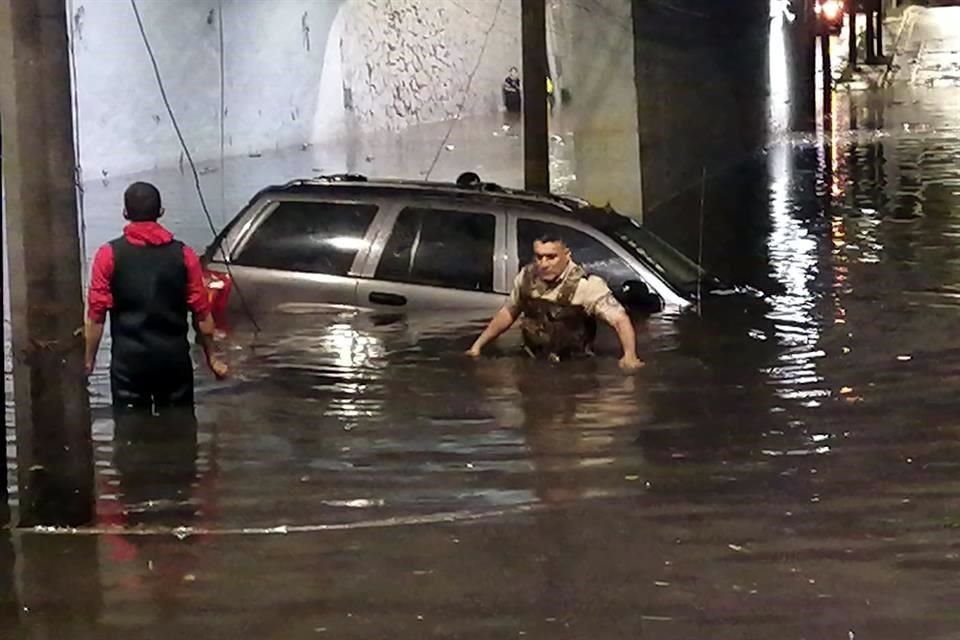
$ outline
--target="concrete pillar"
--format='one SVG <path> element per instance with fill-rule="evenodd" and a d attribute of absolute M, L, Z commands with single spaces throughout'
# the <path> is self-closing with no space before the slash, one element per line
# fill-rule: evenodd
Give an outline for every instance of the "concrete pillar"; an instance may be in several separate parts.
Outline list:
<path fill-rule="evenodd" d="M 93 467 L 89 404 L 83 367 L 83 306 L 73 144 L 71 90 L 65 6 L 62 0 L 0 0 L 0 117 L 4 126 L 3 149 L 11 294 L 20 517 L 20 525 L 78 525 L 90 522 L 93 514 Z"/>
<path fill-rule="evenodd" d="M 643 205 L 641 150 L 639 131 L 637 91 L 643 91 L 644 87 L 637 87 L 632 9 L 631 0 L 595 0 L 590 8 L 582 3 L 566 2 L 561 5 L 567 13 L 565 21 L 571 34 L 569 41 L 569 58 L 565 67 L 571 98 L 570 111 L 561 115 L 574 135 L 575 194 L 599 205 L 609 203 L 622 213 L 642 219 Z"/>
<path fill-rule="evenodd" d="M 523 141 L 525 188 L 529 190 L 547 193 L 550 189 L 549 164 L 549 145 L 546 82 L 547 75 L 546 20 L 545 0 L 522 0 L 522 50 Z"/>
<path fill-rule="evenodd" d="M 866 31 L 865 35 L 866 43 L 866 48 L 865 61 L 867 65 L 877 64 L 876 51 L 876 9 L 877 3 L 873 0 L 865 0 Z"/>
<path fill-rule="evenodd" d="M 796 80 L 792 88 L 791 105 L 791 128 L 795 131 L 811 131 L 815 129 L 816 101 L 815 77 L 816 45 L 816 20 L 813 8 L 813 0 L 798 0 L 797 4 L 799 13 L 792 26 L 791 64 L 794 71 Z"/>

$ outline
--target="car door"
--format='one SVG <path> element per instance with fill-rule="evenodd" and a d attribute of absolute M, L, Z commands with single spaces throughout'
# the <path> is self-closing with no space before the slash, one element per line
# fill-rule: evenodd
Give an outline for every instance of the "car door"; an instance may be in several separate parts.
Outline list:
<path fill-rule="evenodd" d="M 531 212 L 510 214 L 508 233 L 512 244 L 509 248 L 510 259 L 509 268 L 514 277 L 524 266 L 532 261 L 534 240 L 545 235 L 562 238 L 571 251 L 573 260 L 579 264 L 590 274 L 602 277 L 616 295 L 627 281 L 643 281 L 651 292 L 660 298 L 660 306 L 664 301 L 663 291 L 665 284 L 615 242 L 600 232 L 584 224 L 555 216 Z"/>
<path fill-rule="evenodd" d="M 426 309 L 459 309 L 494 310 L 500 306 L 507 292 L 505 264 L 505 221 L 503 212 L 453 201 L 440 201 L 427 203 L 407 203 L 383 226 L 389 230 L 371 246 L 370 257 L 358 287 L 358 304 L 378 310 L 411 311 Z"/>
<path fill-rule="evenodd" d="M 266 203 L 234 250 L 231 268 L 232 274 L 242 288 L 244 297 L 260 312 L 283 311 L 314 311 L 355 305 L 357 281 L 354 265 L 362 256 L 376 230 L 374 222 L 381 207 L 380 203 L 328 197 L 305 197 L 280 198 Z"/>

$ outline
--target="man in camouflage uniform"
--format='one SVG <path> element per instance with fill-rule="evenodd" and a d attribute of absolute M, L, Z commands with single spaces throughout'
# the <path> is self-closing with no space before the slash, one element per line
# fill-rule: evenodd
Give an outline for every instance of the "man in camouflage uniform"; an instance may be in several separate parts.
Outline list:
<path fill-rule="evenodd" d="M 596 317 L 604 320 L 617 332 L 624 354 L 620 360 L 620 367 L 626 370 L 636 370 L 644 365 L 636 356 L 635 334 L 631 320 L 601 277 L 587 275 L 573 260 L 569 249 L 559 237 L 543 236 L 533 243 L 534 260 L 517 275 L 510 297 L 466 354 L 473 357 L 479 356 L 484 346 L 509 329 L 520 317 L 525 349 L 531 356 L 548 358 L 553 361 L 589 353 L 596 333 Z"/>

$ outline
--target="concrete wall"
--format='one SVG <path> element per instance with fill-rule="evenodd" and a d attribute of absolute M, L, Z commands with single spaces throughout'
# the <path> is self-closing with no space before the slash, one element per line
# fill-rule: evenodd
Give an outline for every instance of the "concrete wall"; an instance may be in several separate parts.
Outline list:
<path fill-rule="evenodd" d="M 219 158 L 221 55 L 224 69 L 224 144 L 226 156 L 251 154 L 336 139 L 359 130 L 399 128 L 415 123 L 442 121 L 456 114 L 463 103 L 465 115 L 492 112 L 499 108 L 499 87 L 508 67 L 519 63 L 519 0 L 459 2 L 450 0 L 141 0 L 137 1 L 173 109 L 194 159 L 201 163 Z M 81 160 L 86 179 L 172 166 L 182 162 L 179 146 L 163 104 L 129 3 L 116 0 L 69 0 L 67 8 L 73 34 Z M 475 66 L 477 71 L 468 94 L 466 83 Z M 346 95 L 354 108 L 344 109 Z M 489 29 L 487 47 L 479 55 Z"/>
<path fill-rule="evenodd" d="M 520 66 L 520 33 L 519 0 L 366 0 L 349 2 L 346 7 L 342 45 L 346 84 L 351 90 L 354 114 L 360 127 L 397 129 L 412 124 L 445 120 L 455 117 L 463 106 L 466 114 L 496 112 L 501 106 L 500 86 L 510 66 Z M 473 81 L 466 87 L 472 73 Z"/>
<path fill-rule="evenodd" d="M 768 141 L 768 45 L 770 0 L 742 0 L 736 3 L 711 0 L 687 0 L 683 3 L 666 0 L 634 0 L 635 58 L 639 114 L 645 223 L 695 259 L 698 253 L 701 221 L 704 229 L 704 263 L 724 276 L 737 277 L 737 272 L 749 273 L 762 258 L 762 247 L 744 245 L 745 238 L 763 236 L 747 231 L 747 227 L 768 225 L 766 218 L 748 219 L 747 212 L 765 211 L 751 200 L 757 197 L 756 183 L 766 179 L 762 151 Z M 732 265 L 728 256 L 736 256 L 744 264 Z M 701 193 L 705 198 L 701 220 Z M 705 186 L 702 177 L 705 168 L 707 177 Z M 712 257 L 727 256 L 723 261 Z"/>
<path fill-rule="evenodd" d="M 570 91 L 569 124 L 573 132 L 575 184 L 576 194 L 600 205 L 609 203 L 619 211 L 640 218 L 643 212 L 642 164 L 637 111 L 637 92 L 635 79 L 634 36 L 631 20 L 632 10 L 630 0 L 594 0 L 591 4 L 572 1 L 554 3 L 551 24 L 555 48 L 553 58 L 555 76 L 559 70 L 559 86 Z"/>

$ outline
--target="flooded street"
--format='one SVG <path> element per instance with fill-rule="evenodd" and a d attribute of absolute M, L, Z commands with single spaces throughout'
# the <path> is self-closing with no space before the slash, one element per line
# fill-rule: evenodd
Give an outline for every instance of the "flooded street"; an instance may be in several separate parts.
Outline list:
<path fill-rule="evenodd" d="M 703 316 L 640 320 L 639 352 L 648 365 L 633 377 L 618 371 L 616 341 L 605 335 L 598 358 L 552 366 L 519 358 L 515 331 L 476 363 L 461 356 L 487 319 L 452 315 L 394 318 L 358 313 L 261 319 L 261 333 L 244 327 L 223 344 L 235 376 L 222 384 L 200 371 L 196 430 L 170 428 L 164 437 L 138 445 L 115 446 L 104 350 L 92 385 L 98 492 L 98 526 L 74 533 L 19 531 L 0 539 L 0 637 L 9 638 L 225 638 L 792 638 L 946 639 L 960 635 L 960 540 L 960 423 L 957 419 L 960 342 L 960 7 L 909 11 L 895 43 L 898 53 L 884 88 L 836 93 L 827 130 L 794 136 L 776 125 L 786 97 L 771 86 L 772 134 L 766 151 L 740 168 L 739 191 L 710 195 L 704 261 L 709 269 L 768 294 L 745 310 L 706 306 Z M 119 184 L 90 190 L 86 203 L 88 254 L 119 231 Z M 186 190 L 168 197 L 172 228 L 199 250 L 210 239 L 202 216 L 181 217 L 196 195 Z M 697 255 L 697 226 L 659 218 L 648 223 L 690 255 Z M 225 201 L 234 210 L 258 188 L 251 177 Z M 292 167 L 279 162 L 276 180 Z"/>

